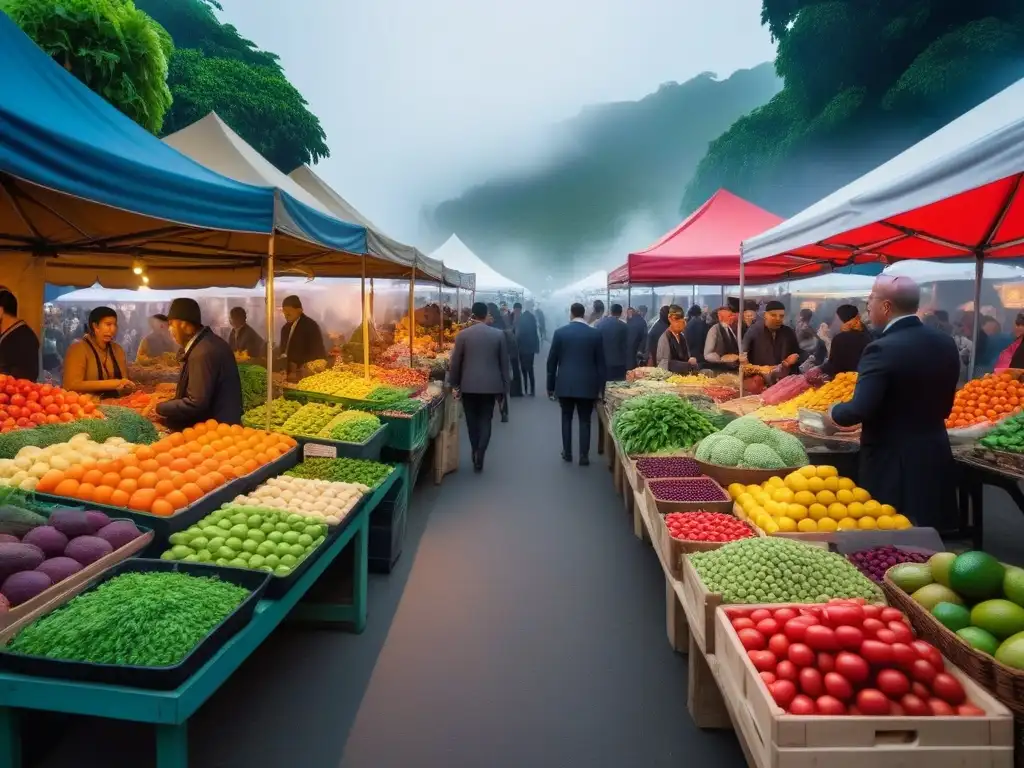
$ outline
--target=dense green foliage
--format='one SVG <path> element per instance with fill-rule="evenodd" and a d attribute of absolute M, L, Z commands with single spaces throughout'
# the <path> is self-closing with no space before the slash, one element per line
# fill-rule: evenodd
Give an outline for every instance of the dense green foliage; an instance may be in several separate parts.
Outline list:
<path fill-rule="evenodd" d="M 171 38 L 162 26 L 128 0 L 63 0 L 59 4 L 49 0 L 0 0 L 0 8 L 48 54 L 90 88 L 145 128 L 155 133 L 160 131 L 172 99 L 167 83 L 169 62 L 173 49 Z"/>
<path fill-rule="evenodd" d="M 780 214 L 788 216 L 891 157 L 1024 75 L 1024 6 L 1016 0 L 984 0 L 957 4 L 942 0 L 762 0 L 762 18 L 779 44 L 775 66 L 786 85 L 769 103 L 738 120 L 712 144 L 687 187 L 681 209 L 686 214 L 723 186 Z"/>

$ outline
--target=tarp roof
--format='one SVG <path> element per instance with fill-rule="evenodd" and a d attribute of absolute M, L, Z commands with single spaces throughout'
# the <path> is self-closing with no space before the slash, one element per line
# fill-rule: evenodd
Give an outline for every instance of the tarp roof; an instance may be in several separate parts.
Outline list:
<path fill-rule="evenodd" d="M 791 260 L 794 256 L 843 264 L 855 258 L 931 259 L 972 257 L 979 252 L 988 257 L 1018 257 L 1024 255 L 1024 199 L 1018 192 L 1024 165 L 1024 80 L 1018 81 L 899 155 L 770 230 L 748 238 L 743 245 L 744 260 L 761 266 Z"/>
<path fill-rule="evenodd" d="M 604 270 L 599 270 L 590 274 L 585 277 L 552 292 L 552 297 L 562 297 L 571 296 L 579 294 L 606 290 L 608 283 L 608 273 Z"/>
<path fill-rule="evenodd" d="M 475 275 L 475 291 L 491 291 L 500 290 L 524 292 L 525 288 L 521 285 L 499 273 L 488 265 L 466 246 L 456 234 L 452 234 L 446 242 L 436 250 L 430 254 L 431 258 L 443 262 L 445 266 L 465 273 L 471 273 Z"/>
<path fill-rule="evenodd" d="M 781 223 L 781 218 L 721 188 L 674 229 L 646 249 L 628 254 L 627 263 L 612 271 L 608 279 L 608 286 L 641 285 L 671 285 L 684 283 L 702 285 L 715 285 L 739 281 L 740 241 Z M 785 270 L 752 268 L 746 271 L 745 282 L 751 284 L 776 282 L 785 278 Z M 806 271 L 809 275 L 820 269 L 812 268 Z M 803 265 L 801 260 L 790 265 L 794 267 Z"/>
<path fill-rule="evenodd" d="M 976 269 L 974 260 L 968 263 L 940 262 L 921 260 L 905 260 L 884 268 L 884 274 L 889 275 L 910 277 L 919 283 L 926 283 L 956 281 L 965 281 L 974 282 L 976 275 Z M 983 279 L 1014 281 L 1024 280 L 1024 269 L 1003 264 L 985 264 Z"/>
<path fill-rule="evenodd" d="M 133 289 L 108 289 L 98 285 L 69 292 L 54 299 L 54 303 L 70 304 L 89 303 L 97 304 L 134 302 L 139 303 L 170 303 L 173 299 L 182 296 L 181 291 L 169 290 Z M 261 300 L 265 299 L 265 288 L 262 282 L 253 288 L 233 287 L 208 287 L 189 290 L 188 295 L 194 298 L 226 299 L 249 298 Z M 291 292 L 299 291 L 308 292 L 323 290 L 329 286 L 298 278 L 288 278 L 276 277 L 274 282 L 275 288 L 281 297 L 288 294 L 280 291 Z"/>

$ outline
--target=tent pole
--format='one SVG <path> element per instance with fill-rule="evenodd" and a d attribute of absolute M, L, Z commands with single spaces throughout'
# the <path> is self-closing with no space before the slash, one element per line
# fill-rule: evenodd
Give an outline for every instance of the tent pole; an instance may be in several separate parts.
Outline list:
<path fill-rule="evenodd" d="M 743 375 L 743 361 L 742 357 L 743 345 L 743 333 L 742 329 L 744 302 L 745 276 L 745 269 L 741 244 L 741 249 L 739 269 L 739 311 L 737 315 L 737 335 L 741 356 L 739 366 L 739 397 L 743 397 L 744 390 L 743 385 L 744 380 Z M 724 295 L 724 285 L 723 288 L 723 305 L 725 304 Z"/>
<path fill-rule="evenodd" d="M 439 284 L 438 297 L 439 327 L 438 332 L 438 354 L 443 350 L 443 337 L 444 323 L 442 307 L 443 309 L 443 281 L 444 265 L 442 260 L 442 280 Z"/>
<path fill-rule="evenodd" d="M 631 290 L 631 285 L 627 285 L 627 309 L 632 307 Z"/>
<path fill-rule="evenodd" d="M 370 377 L 369 362 L 370 364 L 369 345 L 369 323 L 368 298 L 366 292 L 366 257 L 363 253 L 361 256 L 361 304 L 362 326 L 363 363 L 364 367 L 364 378 L 368 380 Z"/>
<path fill-rule="evenodd" d="M 651 288 L 651 308 L 650 310 L 652 318 L 658 312 L 659 308 L 657 305 L 657 299 L 653 285 Z"/>
<path fill-rule="evenodd" d="M 374 291 L 374 280 L 371 276 L 370 281 L 370 285 L 369 308 L 371 320 L 374 316 L 374 300 L 375 296 Z"/>
<path fill-rule="evenodd" d="M 274 271 L 275 249 L 275 235 L 271 233 L 268 243 L 267 261 L 265 282 L 267 345 L 267 390 L 266 413 L 266 431 L 271 431 L 272 422 L 273 374 L 274 351 L 273 344 L 274 335 L 273 331 L 274 327 L 273 313 L 274 309 Z"/>
<path fill-rule="evenodd" d="M 980 304 L 983 275 L 984 256 L 982 250 L 978 250 L 975 255 L 976 259 L 974 301 L 974 319 L 972 333 L 972 346 L 969 363 L 968 372 L 968 380 L 974 379 L 979 333 L 981 318 Z"/>
<path fill-rule="evenodd" d="M 414 295 L 416 274 L 415 263 L 412 268 L 409 284 L 409 294 L 408 298 L 409 312 L 409 333 L 410 337 L 409 342 L 410 364 L 411 369 L 413 366 L 415 327 L 415 304 Z"/>

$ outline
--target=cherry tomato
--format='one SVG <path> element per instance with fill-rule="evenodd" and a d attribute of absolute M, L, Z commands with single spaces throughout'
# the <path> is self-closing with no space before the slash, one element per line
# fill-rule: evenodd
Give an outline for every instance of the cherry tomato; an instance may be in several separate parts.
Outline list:
<path fill-rule="evenodd" d="M 797 694 L 797 689 L 794 683 L 788 680 L 778 680 L 769 686 L 769 691 L 777 705 L 784 709 L 788 708 Z"/>
<path fill-rule="evenodd" d="M 795 683 L 798 679 L 799 671 L 796 665 L 787 659 L 785 659 L 778 662 L 775 673 L 778 680 L 788 680 Z"/>
<path fill-rule="evenodd" d="M 749 617 L 753 609 L 745 608 L 732 608 L 727 611 L 727 615 L 732 619 L 738 618 Z"/>
<path fill-rule="evenodd" d="M 866 661 L 875 666 L 882 666 L 891 663 L 892 657 L 891 646 L 877 640 L 866 640 L 861 644 L 860 654 Z"/>
<path fill-rule="evenodd" d="M 876 618 L 866 618 L 862 624 L 862 628 L 867 638 L 874 638 L 877 632 L 882 629 L 886 629 L 885 624 Z"/>
<path fill-rule="evenodd" d="M 898 621 L 904 624 L 904 614 L 897 608 L 886 606 L 881 609 L 879 617 L 881 621 L 887 624 L 894 621 Z"/>
<path fill-rule="evenodd" d="M 857 694 L 856 701 L 857 708 L 864 716 L 877 716 L 888 715 L 891 710 L 890 701 L 882 692 L 876 689 L 867 688 L 862 690 Z"/>
<path fill-rule="evenodd" d="M 909 671 L 914 661 L 917 660 L 917 655 L 911 646 L 903 642 L 897 642 L 892 644 L 891 651 L 894 664 L 905 670 Z"/>
<path fill-rule="evenodd" d="M 785 607 L 774 610 L 774 617 L 779 623 L 783 625 L 791 619 L 799 615 L 796 610 L 792 608 Z"/>
<path fill-rule="evenodd" d="M 958 706 L 956 711 L 959 716 L 984 716 L 986 713 L 980 708 L 972 704 L 963 704 Z"/>
<path fill-rule="evenodd" d="M 755 624 L 767 618 L 772 618 L 772 612 L 765 608 L 760 608 L 752 611 L 750 617 L 755 623 Z"/>
<path fill-rule="evenodd" d="M 869 664 L 861 657 L 855 654 L 848 652 L 841 652 L 836 656 L 835 663 L 835 671 L 851 683 L 855 685 L 866 681 L 870 672 Z"/>
<path fill-rule="evenodd" d="M 913 679 L 926 685 L 930 685 L 937 675 L 935 669 L 928 661 L 919 658 L 911 664 L 910 674 Z"/>
<path fill-rule="evenodd" d="M 827 694 L 841 701 L 849 701 L 853 696 L 853 689 L 849 682 L 841 675 L 835 672 L 829 672 L 824 675 L 823 682 L 825 690 Z"/>
<path fill-rule="evenodd" d="M 835 665 L 835 658 L 833 654 L 821 652 L 816 655 L 816 668 L 823 674 L 834 671 Z"/>
<path fill-rule="evenodd" d="M 791 703 L 788 710 L 789 714 L 796 715 L 811 715 L 816 714 L 816 709 L 814 701 L 806 695 L 796 695 Z"/>
<path fill-rule="evenodd" d="M 912 693 L 909 693 L 900 698 L 900 704 L 907 716 L 916 717 L 927 716 L 931 716 L 931 710 L 925 700 Z"/>
<path fill-rule="evenodd" d="M 876 619 L 880 618 L 882 606 L 874 604 L 866 604 L 862 606 L 865 618 L 865 620 L 871 618 Z"/>
<path fill-rule="evenodd" d="M 822 695 L 816 699 L 815 704 L 818 713 L 822 715 L 842 716 L 846 714 L 846 707 L 840 700 L 830 695 Z"/>
<path fill-rule="evenodd" d="M 814 653 L 808 645 L 801 643 L 792 643 L 789 648 L 787 654 L 787 658 L 798 667 L 808 667 L 814 664 L 816 658 Z"/>
<path fill-rule="evenodd" d="M 815 699 L 824 693 L 824 687 L 821 673 L 812 667 L 806 667 L 800 670 L 799 677 L 799 686 L 802 692 L 813 699 Z"/>
<path fill-rule="evenodd" d="M 839 647 L 837 643 L 834 631 L 830 628 L 823 625 L 813 625 L 808 627 L 805 633 L 804 642 L 814 650 L 821 651 L 837 651 Z"/>
<path fill-rule="evenodd" d="M 784 633 L 789 640 L 794 643 L 801 643 L 804 641 L 807 629 L 811 625 L 807 617 L 801 617 L 799 616 L 786 622 L 783 629 Z"/>
<path fill-rule="evenodd" d="M 752 628 L 746 628 L 741 630 L 737 633 L 741 643 L 746 650 L 760 650 L 766 648 L 766 641 L 764 635 Z"/>
<path fill-rule="evenodd" d="M 765 650 L 752 650 L 748 652 L 748 656 L 756 669 L 761 672 L 774 672 L 777 662 L 775 655 L 771 651 Z"/>
<path fill-rule="evenodd" d="M 768 642 L 768 650 L 772 651 L 778 658 L 786 658 L 790 643 L 783 633 L 778 633 L 772 636 L 771 636 Z"/>
<path fill-rule="evenodd" d="M 875 634 L 875 640 L 891 646 L 895 642 L 897 641 L 897 633 L 885 627 L 881 628 Z"/>
<path fill-rule="evenodd" d="M 843 604 L 841 605 L 831 605 L 825 609 L 823 616 L 827 624 L 833 628 L 837 628 L 842 626 L 859 627 L 864 620 L 864 610 L 860 605 Z"/>
<path fill-rule="evenodd" d="M 931 696 L 931 693 L 927 686 L 914 680 L 911 685 L 911 693 L 926 702 Z"/>
<path fill-rule="evenodd" d="M 910 682 L 906 675 L 897 670 L 890 669 L 886 669 L 878 672 L 876 679 L 877 688 L 887 695 L 890 699 L 897 700 L 910 692 Z"/>
<path fill-rule="evenodd" d="M 920 640 L 914 640 L 911 645 L 917 653 L 919 657 L 926 660 L 938 671 L 944 671 L 944 661 L 940 652 L 928 642 Z"/>
<path fill-rule="evenodd" d="M 837 645 L 840 649 L 851 651 L 858 651 L 864 639 L 864 632 L 858 627 L 844 625 L 836 628 L 834 632 Z"/>
<path fill-rule="evenodd" d="M 775 682 L 777 678 L 772 672 L 766 671 L 760 671 L 759 675 L 766 685 L 770 685 Z"/>
<path fill-rule="evenodd" d="M 931 682 L 931 686 L 935 696 L 945 701 L 954 706 L 962 705 L 966 700 L 966 695 L 962 685 L 955 677 L 945 672 L 935 674 L 935 676 Z"/>
<path fill-rule="evenodd" d="M 898 621 L 890 621 L 887 628 L 894 633 L 896 637 L 895 642 L 906 644 L 913 642 L 914 636 L 912 629 L 904 622 L 902 620 Z"/>
<path fill-rule="evenodd" d="M 933 716 L 940 717 L 945 717 L 954 716 L 956 712 L 951 705 L 939 698 L 931 697 L 927 702 Z"/>
<path fill-rule="evenodd" d="M 767 618 L 757 622 L 756 629 L 766 637 L 770 637 L 780 631 L 780 625 L 774 618 Z"/>

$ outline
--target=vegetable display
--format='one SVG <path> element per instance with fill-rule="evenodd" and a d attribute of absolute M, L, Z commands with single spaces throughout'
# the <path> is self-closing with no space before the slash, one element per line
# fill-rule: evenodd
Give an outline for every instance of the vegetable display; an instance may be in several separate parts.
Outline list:
<path fill-rule="evenodd" d="M 172 666 L 178 663 L 250 595 L 246 589 L 218 579 L 171 572 L 129 573 L 121 574 L 73 598 L 66 604 L 26 626 L 10 642 L 7 651 L 25 655 L 93 663 L 154 667 Z"/>
<path fill-rule="evenodd" d="M 721 431 L 705 437 L 697 447 L 695 454 L 697 459 L 722 466 L 763 469 L 778 469 L 805 466 L 808 462 L 806 451 L 798 438 L 786 432 L 770 427 L 755 416 L 745 416 L 729 422 Z"/>
<path fill-rule="evenodd" d="M 769 406 L 770 410 L 765 409 L 765 414 L 780 417 L 796 418 L 800 408 L 820 412 L 826 411 L 832 404 L 846 402 L 852 399 L 857 379 L 857 372 L 844 372 L 838 374 L 830 381 L 815 389 L 808 389 L 795 397 L 773 406 Z"/>
<path fill-rule="evenodd" d="M 1024 453 L 1024 414 L 1016 413 L 1007 418 L 1003 419 L 995 428 L 979 440 L 980 444 L 993 450 L 1015 453 Z M 947 420 L 947 427 L 951 426 Z"/>
<path fill-rule="evenodd" d="M 926 563 L 929 557 L 923 553 L 905 550 L 892 545 L 886 545 L 869 548 L 852 553 L 846 557 L 863 573 L 877 583 L 881 583 L 887 570 L 891 567 L 903 563 Z"/>
<path fill-rule="evenodd" d="M 729 498 L 714 481 L 708 478 L 698 478 L 672 479 L 650 480 L 649 486 L 652 495 L 656 501 L 688 502 L 715 502 L 724 501 Z"/>
<path fill-rule="evenodd" d="M 256 407 L 266 402 L 268 386 L 266 367 L 250 364 L 238 364 L 238 368 L 241 384 L 243 404 L 243 412 L 247 412 Z"/>
<path fill-rule="evenodd" d="M 668 371 L 658 367 L 638 367 L 627 372 L 627 381 L 631 382 L 645 379 L 660 380 L 667 380 L 674 375 Z"/>
<path fill-rule="evenodd" d="M 644 456 L 637 459 L 636 466 L 637 472 L 646 479 L 675 478 L 697 477 L 702 475 L 699 467 L 694 459 L 687 457 L 662 457 Z"/>
<path fill-rule="evenodd" d="M 25 491 L 36 491 L 50 493 L 55 491 L 57 475 L 51 472 L 78 472 L 73 468 L 83 463 L 96 464 L 102 461 L 118 460 L 131 454 L 134 446 L 119 437 L 111 437 L 101 444 L 91 439 L 87 433 L 79 433 L 66 442 L 58 443 L 42 448 L 35 446 L 24 446 L 13 459 L 0 459 L 0 484 L 10 485 Z M 40 486 L 41 480 L 49 475 L 48 479 Z M 65 479 L 62 473 L 59 480 Z"/>
<path fill-rule="evenodd" d="M 283 474 L 288 477 L 312 479 L 357 484 L 372 488 L 384 480 L 393 470 L 392 465 L 369 460 L 350 458 L 309 458 Z"/>
<path fill-rule="evenodd" d="M 946 671 L 945 660 L 937 648 L 915 636 L 905 617 L 899 609 L 853 600 L 834 600 L 825 605 L 791 608 L 734 608 L 726 611 L 732 628 L 775 703 L 788 714 L 806 716 L 983 716 L 985 712 L 970 702 L 960 681 Z"/>
<path fill-rule="evenodd" d="M 0 434 L 20 429 L 36 427 L 45 424 L 66 423 L 85 418 L 103 418 L 102 412 L 98 412 L 96 405 L 89 396 L 64 390 L 49 384 L 41 384 L 0 374 Z"/>
<path fill-rule="evenodd" d="M 1024 386 L 1011 373 L 989 373 L 980 378 L 969 381 L 956 393 L 950 414 L 946 421 L 947 428 L 961 428 L 987 422 L 996 422 L 1011 414 L 1020 413 L 1024 397 Z"/>
<path fill-rule="evenodd" d="M 334 417 L 318 434 L 319 437 L 350 443 L 364 443 L 381 428 L 381 422 L 378 417 L 368 413 L 353 410 L 343 412 Z"/>
<path fill-rule="evenodd" d="M 728 514 L 713 512 L 688 512 L 686 513 L 668 513 L 664 519 L 671 538 L 686 541 L 721 542 L 730 542 L 756 535 L 749 525 Z"/>
<path fill-rule="evenodd" d="M 269 403 L 271 414 L 271 430 L 280 431 L 286 421 L 303 406 L 299 401 L 276 398 Z M 243 415 L 242 420 L 243 425 L 255 429 L 264 429 L 267 425 L 267 404 L 263 404 L 246 411 Z"/>
<path fill-rule="evenodd" d="M 655 394 L 642 396 L 624 402 L 615 414 L 612 425 L 612 431 L 625 452 L 630 455 L 658 452 L 689 447 L 714 431 L 714 427 L 692 404 L 676 396 Z"/>
<path fill-rule="evenodd" d="M 145 444 L 153 443 L 157 438 L 156 430 L 151 422 L 129 408 L 104 405 L 97 409 L 103 418 L 84 418 L 64 423 L 49 423 L 32 428 L 18 429 L 0 435 L 0 458 L 13 459 L 23 448 L 30 446 L 43 448 L 60 443 L 65 443 L 78 434 L 84 434 L 96 442 L 103 442 L 112 437 L 119 437 L 130 442 Z"/>
<path fill-rule="evenodd" d="M 329 370 L 324 372 L 305 377 L 296 384 L 296 388 L 303 391 L 312 392 L 353 399 L 364 399 L 372 391 L 379 386 L 379 382 L 354 376 L 334 370 Z"/>
<path fill-rule="evenodd" d="M 302 406 L 285 421 L 279 430 L 287 434 L 315 436 L 342 411 L 343 405 L 331 405 L 315 402 L 311 402 Z"/>
<path fill-rule="evenodd" d="M 353 483 L 301 478 L 284 475 L 272 478 L 247 495 L 241 495 L 232 500 L 230 506 L 246 506 L 276 509 L 313 518 L 330 525 L 337 525 L 343 520 L 369 490 L 366 485 Z"/>
<path fill-rule="evenodd" d="M 881 590 L 842 556 L 789 539 L 757 537 L 730 543 L 717 550 L 687 555 L 709 591 L 721 593 L 724 603 L 806 603 L 825 602 L 835 597 L 864 598 L 870 600 L 881 600 Z"/>
<path fill-rule="evenodd" d="M 272 508 L 227 505 L 204 518 L 186 530 L 170 535 L 170 547 L 160 555 L 161 559 L 194 562 L 212 562 L 219 565 L 265 571 L 280 577 L 286 576 L 326 540 L 327 524 L 312 521 L 304 516 Z"/>
<path fill-rule="evenodd" d="M 666 380 L 669 384 L 678 385 L 703 386 L 711 383 L 711 378 L 697 374 L 689 374 L 685 375 L 679 374 L 670 375 Z"/>
<path fill-rule="evenodd" d="M 807 378 L 801 375 L 791 375 L 784 378 L 764 391 L 761 396 L 762 402 L 768 405 L 776 405 L 791 399 L 801 394 L 811 387 Z"/>

